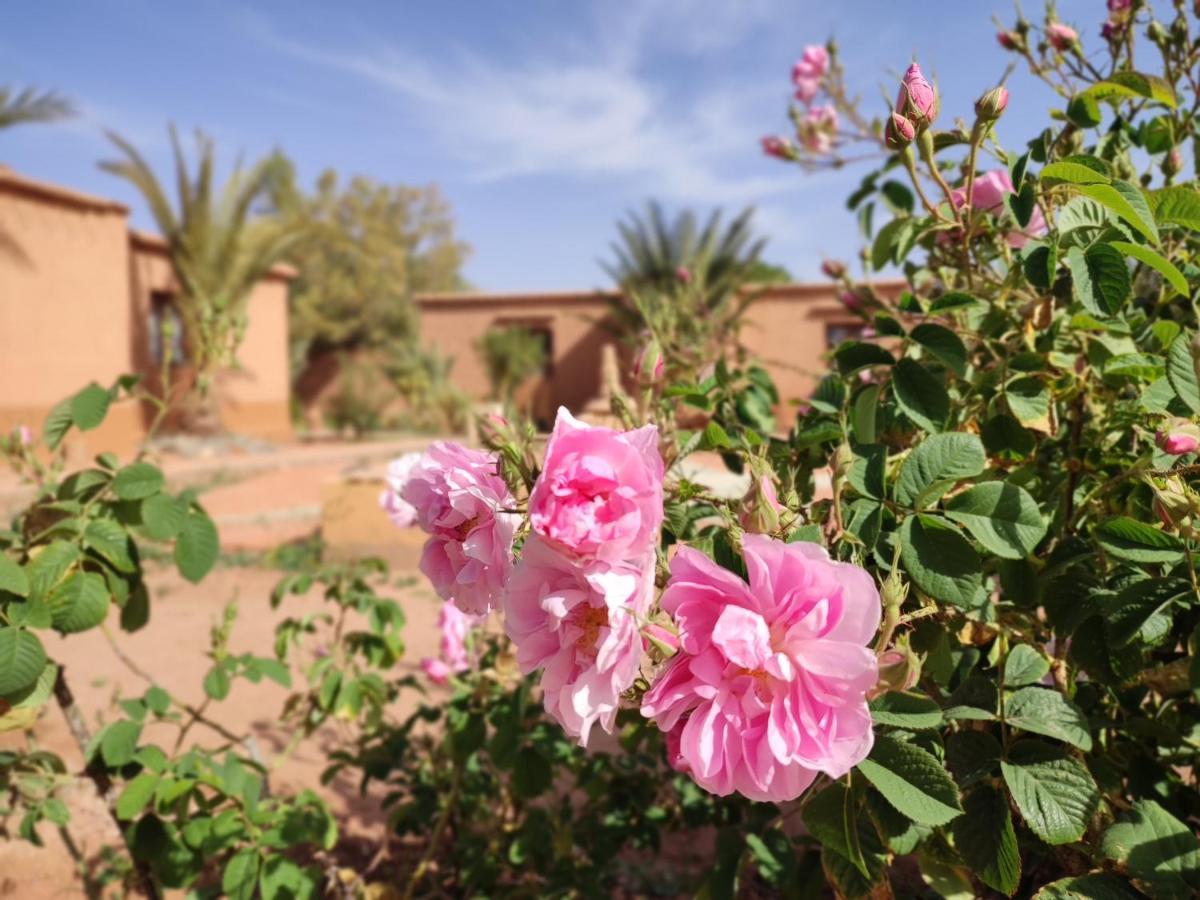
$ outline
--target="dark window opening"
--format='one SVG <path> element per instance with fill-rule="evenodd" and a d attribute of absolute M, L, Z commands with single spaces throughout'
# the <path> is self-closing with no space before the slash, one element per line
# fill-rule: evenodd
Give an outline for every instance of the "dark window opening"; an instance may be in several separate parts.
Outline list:
<path fill-rule="evenodd" d="M 149 342 L 150 358 L 155 366 L 161 366 L 164 360 L 164 354 L 169 347 L 171 365 L 179 365 L 187 362 L 182 320 L 175 304 L 174 294 L 165 292 L 154 292 L 151 296 L 149 315 Z"/>
<path fill-rule="evenodd" d="M 825 332 L 827 349 L 835 349 L 843 343 L 847 341 L 860 339 L 863 331 L 863 325 L 856 323 L 847 324 L 843 323 L 834 324 L 826 324 Z"/>
<path fill-rule="evenodd" d="M 502 328 L 520 328 L 538 338 L 543 352 L 543 376 L 552 377 L 554 370 L 554 339 L 552 326 L 544 320 L 514 319 L 498 319 L 493 327 Z"/>

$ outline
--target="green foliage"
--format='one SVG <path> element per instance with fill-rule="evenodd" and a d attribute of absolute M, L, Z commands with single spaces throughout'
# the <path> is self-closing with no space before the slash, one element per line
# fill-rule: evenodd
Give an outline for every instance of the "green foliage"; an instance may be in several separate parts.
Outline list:
<path fill-rule="evenodd" d="M 479 340 L 476 347 L 491 386 L 493 397 L 501 401 L 506 408 L 510 407 L 517 390 L 530 378 L 542 371 L 546 362 L 546 348 L 539 334 L 520 326 L 508 326 L 489 329 Z"/>

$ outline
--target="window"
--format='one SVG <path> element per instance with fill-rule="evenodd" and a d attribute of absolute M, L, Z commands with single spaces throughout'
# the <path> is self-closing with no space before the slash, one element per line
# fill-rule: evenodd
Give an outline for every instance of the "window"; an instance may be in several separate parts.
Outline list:
<path fill-rule="evenodd" d="M 149 347 L 151 360 L 155 366 L 161 366 L 164 360 L 164 352 L 169 338 L 170 358 L 172 366 L 187 362 L 182 320 L 175 305 L 173 294 L 165 292 L 154 292 L 151 296 L 149 315 Z"/>
<path fill-rule="evenodd" d="M 548 378 L 552 376 L 554 371 L 554 340 L 551 320 L 540 318 L 502 318 L 497 320 L 492 327 L 503 328 L 517 327 L 527 331 L 538 339 L 544 352 L 543 375 Z"/>
<path fill-rule="evenodd" d="M 826 325 L 826 343 L 827 349 L 835 349 L 845 341 L 860 339 L 864 327 L 860 324 L 854 323 L 849 324 L 841 323 L 835 324 L 831 323 Z"/>

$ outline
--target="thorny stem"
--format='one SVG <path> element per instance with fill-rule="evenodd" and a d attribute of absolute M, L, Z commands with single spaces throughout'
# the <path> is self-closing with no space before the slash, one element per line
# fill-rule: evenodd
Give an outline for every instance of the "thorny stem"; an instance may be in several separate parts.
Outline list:
<path fill-rule="evenodd" d="M 456 764 L 453 769 L 451 787 L 445 803 L 430 834 L 428 843 L 424 852 L 414 871 L 403 896 L 403 900 L 411 900 L 429 868 L 431 864 L 452 811 L 457 801 L 462 779 L 462 770 L 460 765 Z"/>

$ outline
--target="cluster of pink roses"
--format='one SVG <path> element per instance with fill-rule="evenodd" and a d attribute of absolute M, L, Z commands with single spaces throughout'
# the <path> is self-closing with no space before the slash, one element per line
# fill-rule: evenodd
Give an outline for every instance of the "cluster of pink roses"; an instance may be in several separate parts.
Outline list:
<path fill-rule="evenodd" d="M 497 473 L 493 456 L 445 443 L 435 444 L 390 490 L 415 509 L 415 520 L 430 534 L 421 565 L 440 594 L 480 613 L 499 605 L 523 674 L 540 669 L 545 709 L 584 746 L 594 724 L 611 733 L 622 699 L 646 667 L 645 646 L 650 643 L 672 654 L 658 672 L 645 672 L 651 683 L 640 710 L 667 734 L 669 762 L 711 792 L 778 801 L 796 798 L 820 772 L 839 778 L 869 753 L 873 738 L 865 694 L 878 684 L 878 660 L 867 646 L 880 622 L 880 597 L 872 579 L 859 567 L 834 561 L 816 544 L 785 543 L 764 534 L 745 534 L 743 544 L 748 583 L 690 547 L 676 551 L 658 607 L 675 622 L 673 629 L 650 621 L 655 605 L 657 547 L 663 518 L 664 470 L 654 425 L 624 432 L 586 425 L 561 409 L 527 506 L 530 529 L 515 565 L 512 558 L 513 500 Z M 432 677 L 443 679 L 470 666 L 464 638 L 477 621 L 448 602 L 441 611 L 442 659 L 423 663 Z M 758 482 L 758 512 L 782 510 L 768 476 Z"/>
<path fill-rule="evenodd" d="M 837 110 L 832 104 L 813 104 L 830 70 L 831 60 L 829 50 L 823 45 L 810 45 L 805 48 L 800 58 L 793 66 L 791 74 L 795 98 L 806 107 L 805 113 L 796 117 L 797 135 L 802 145 L 813 154 L 824 154 L 829 152 L 838 133 L 839 121 Z M 761 139 L 763 151 L 768 155 L 784 159 L 795 158 L 797 151 L 788 138 L 780 136 L 768 136 Z"/>

